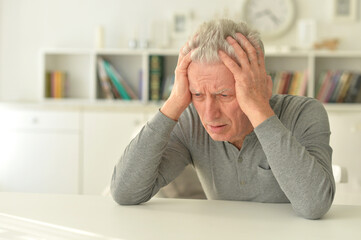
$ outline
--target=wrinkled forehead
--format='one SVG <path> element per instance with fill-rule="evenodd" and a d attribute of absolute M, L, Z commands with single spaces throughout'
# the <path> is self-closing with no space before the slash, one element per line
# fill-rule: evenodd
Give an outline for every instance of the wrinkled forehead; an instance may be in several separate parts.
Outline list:
<path fill-rule="evenodd" d="M 224 88 L 234 88 L 234 79 L 233 75 L 227 67 L 222 63 L 214 63 L 210 64 L 195 62 L 191 62 L 188 68 L 188 76 L 189 84 L 190 88 L 197 90 L 197 88 L 204 88 L 204 87 L 218 91 Z"/>

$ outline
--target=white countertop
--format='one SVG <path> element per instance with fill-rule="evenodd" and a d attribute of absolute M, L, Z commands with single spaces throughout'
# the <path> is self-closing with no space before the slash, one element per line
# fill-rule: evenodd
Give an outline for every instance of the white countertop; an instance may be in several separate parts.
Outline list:
<path fill-rule="evenodd" d="M 66 229 L 77 232 L 88 234 L 85 238 L 76 237 L 76 239 L 328 239 L 361 239 L 361 206 L 350 206 L 334 205 L 328 213 L 320 220 L 309 220 L 296 216 L 292 209 L 290 204 L 272 204 L 245 202 L 225 201 L 195 200 L 165 199 L 153 199 L 149 202 L 138 206 L 119 206 L 111 198 L 98 196 L 33 194 L 19 193 L 0 193 L 0 217 L 3 216 L 2 221 L 10 221 L 12 216 L 25 221 L 30 220 L 44 226 L 56 226 L 60 229 Z M 0 224 L 0 240 L 2 233 Z"/>

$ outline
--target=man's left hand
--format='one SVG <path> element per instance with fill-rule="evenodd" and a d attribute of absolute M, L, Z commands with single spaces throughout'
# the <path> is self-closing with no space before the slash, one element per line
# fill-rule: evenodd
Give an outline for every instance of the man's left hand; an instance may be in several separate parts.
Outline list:
<path fill-rule="evenodd" d="M 222 61 L 233 74 L 234 75 L 237 100 L 242 110 L 248 117 L 254 127 L 255 127 L 274 114 L 272 109 L 269 104 L 269 100 L 272 95 L 272 82 L 271 77 L 267 75 L 265 67 L 264 54 L 259 46 L 253 46 L 246 37 L 239 33 L 236 33 L 237 40 L 229 36 L 226 40 L 233 47 L 236 54 L 237 62 L 230 57 L 223 51 L 219 51 L 219 55 Z"/>

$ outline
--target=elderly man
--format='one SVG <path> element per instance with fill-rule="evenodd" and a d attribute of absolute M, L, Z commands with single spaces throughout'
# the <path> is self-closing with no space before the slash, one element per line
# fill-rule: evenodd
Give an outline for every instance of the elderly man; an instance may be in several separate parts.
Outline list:
<path fill-rule="evenodd" d="M 244 23 L 236 23 L 230 20 L 223 19 L 204 23 L 180 52 L 175 74 L 175 83 L 170 96 L 159 111 L 130 143 L 114 170 L 111 187 L 112 197 L 120 204 L 137 204 L 148 201 L 163 187 L 177 177 L 188 164 L 192 164 L 196 170 L 203 188 L 208 199 L 236 200 L 279 203 L 290 202 L 296 213 L 306 218 L 314 219 L 322 217 L 331 206 L 335 191 L 335 185 L 332 173 L 331 160 L 332 150 L 329 144 L 330 133 L 327 113 L 319 102 L 310 98 L 285 95 L 272 95 L 272 82 L 265 69 L 263 45 L 257 32 L 253 31 Z"/>

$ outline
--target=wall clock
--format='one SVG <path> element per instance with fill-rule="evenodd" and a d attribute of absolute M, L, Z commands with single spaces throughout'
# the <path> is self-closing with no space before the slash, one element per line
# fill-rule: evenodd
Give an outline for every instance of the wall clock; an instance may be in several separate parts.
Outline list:
<path fill-rule="evenodd" d="M 295 6 L 293 0 L 245 0 L 243 7 L 243 19 L 251 26 L 260 32 L 262 38 L 274 38 L 279 36 L 285 33 L 290 27 L 293 23 L 295 18 Z"/>

